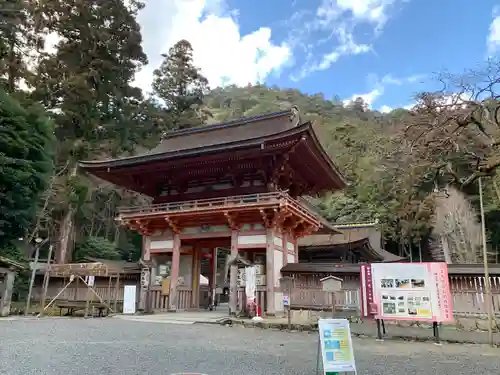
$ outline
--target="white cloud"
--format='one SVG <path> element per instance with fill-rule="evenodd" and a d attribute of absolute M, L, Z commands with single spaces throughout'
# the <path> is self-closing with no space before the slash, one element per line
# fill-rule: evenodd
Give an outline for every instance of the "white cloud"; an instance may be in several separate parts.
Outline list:
<path fill-rule="evenodd" d="M 268 27 L 262 27 L 247 35 L 241 35 L 237 19 L 237 11 L 228 11 L 224 0 L 147 0 L 145 9 L 139 14 L 139 21 L 142 27 L 142 33 L 144 41 L 144 47 L 149 59 L 150 64 L 137 74 L 136 83 L 145 90 L 149 91 L 153 70 L 158 67 L 162 60 L 161 53 L 168 52 L 169 48 L 179 40 L 186 39 L 192 44 L 194 51 L 193 57 L 195 65 L 199 67 L 208 80 L 211 87 L 227 84 L 245 85 L 249 83 L 263 82 L 272 72 L 279 72 L 281 68 L 292 60 L 292 52 L 290 47 L 285 44 L 277 45 L 271 41 L 272 30 Z"/>
<path fill-rule="evenodd" d="M 331 52 L 323 55 L 320 61 L 310 64 L 306 62 L 297 76 L 291 76 L 292 81 L 297 81 L 316 71 L 320 71 L 328 69 L 343 56 L 354 55 L 365 53 L 371 50 L 371 46 L 366 44 L 358 44 L 354 42 L 352 35 L 343 28 L 340 28 L 336 31 L 340 44 L 334 48 Z"/>
<path fill-rule="evenodd" d="M 332 43 L 332 39 L 336 37 L 338 43 L 318 60 L 308 59 L 303 65 L 299 73 L 290 79 L 296 81 L 306 77 L 314 71 L 325 70 L 329 68 L 342 57 L 361 54 L 372 50 L 372 45 L 365 43 L 355 43 L 354 32 L 356 26 L 362 23 L 372 25 L 376 35 L 381 32 L 383 27 L 389 18 L 391 9 L 397 2 L 403 2 L 408 0 L 323 0 L 316 10 L 314 19 L 303 22 L 304 28 L 303 33 L 292 32 L 290 38 L 294 44 L 302 44 L 303 49 L 308 53 L 314 48 L 327 43 Z M 328 33 L 328 37 L 320 38 L 315 44 L 307 43 L 308 37 L 319 31 Z"/>
<path fill-rule="evenodd" d="M 400 86 L 406 84 L 416 83 L 426 78 L 426 75 L 421 74 L 417 74 L 405 77 L 399 78 L 393 76 L 389 74 L 387 75 L 386 75 L 381 79 L 381 83 L 384 84 Z"/>
<path fill-rule="evenodd" d="M 493 20 L 490 25 L 489 29 L 489 33 L 487 39 L 487 43 L 488 53 L 490 56 L 498 52 L 500 45 L 500 16 L 499 14 L 500 8 L 495 7 L 493 11 Z"/>
<path fill-rule="evenodd" d="M 374 24 L 377 30 L 381 29 L 387 21 L 389 8 L 398 0 L 323 0 L 322 5 L 317 9 L 317 14 L 320 18 L 323 24 L 330 24 L 337 21 L 339 17 L 347 12 L 350 13 L 355 21 L 368 22 Z"/>
<path fill-rule="evenodd" d="M 367 77 L 368 84 L 374 88 L 368 92 L 360 94 L 354 94 L 342 102 L 347 105 L 358 98 L 362 98 L 367 105 L 369 109 L 372 109 L 374 104 L 384 93 L 387 86 L 399 86 L 410 83 L 414 83 L 422 80 L 425 76 L 420 74 L 410 75 L 412 76 L 398 78 L 388 74 L 379 79 L 377 75 L 373 74 L 369 74 Z M 393 110 L 394 108 L 383 104 L 379 109 L 380 112 L 387 113 Z M 408 109 L 412 108 L 415 104 L 411 104 L 402 108 Z"/>
<path fill-rule="evenodd" d="M 373 104 L 376 100 L 378 98 L 382 95 L 384 91 L 384 87 L 378 87 L 366 93 L 352 95 L 351 97 L 342 102 L 346 105 L 354 101 L 358 98 L 361 98 L 366 105 L 371 109 L 373 105 Z"/>
<path fill-rule="evenodd" d="M 379 110 L 382 113 L 388 113 L 394 110 L 395 108 L 386 105 L 382 105 Z M 402 108 L 407 110 L 411 110 L 415 107 L 416 103 L 412 103 L 398 108 Z"/>

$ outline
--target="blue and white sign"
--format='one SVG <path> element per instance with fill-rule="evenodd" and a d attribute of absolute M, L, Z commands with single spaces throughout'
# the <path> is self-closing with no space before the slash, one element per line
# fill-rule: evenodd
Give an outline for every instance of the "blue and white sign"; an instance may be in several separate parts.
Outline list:
<path fill-rule="evenodd" d="M 283 305 L 286 307 L 290 306 L 290 301 L 289 296 L 285 295 L 283 297 Z"/>
<path fill-rule="evenodd" d="M 320 338 L 320 347 L 323 366 L 323 371 L 325 375 L 332 372 L 356 372 L 355 360 L 349 322 L 347 319 L 320 319 L 318 322 L 318 327 Z"/>

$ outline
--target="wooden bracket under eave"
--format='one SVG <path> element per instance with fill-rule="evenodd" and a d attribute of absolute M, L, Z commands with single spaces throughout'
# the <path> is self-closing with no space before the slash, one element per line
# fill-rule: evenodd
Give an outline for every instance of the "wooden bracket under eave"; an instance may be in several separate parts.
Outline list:
<path fill-rule="evenodd" d="M 259 210 L 264 224 L 265 228 L 272 228 L 274 225 L 274 219 L 279 211 L 275 207 L 270 213 L 268 210 L 262 209 Z"/>
<path fill-rule="evenodd" d="M 236 214 L 225 211 L 224 214 L 228 222 L 228 225 L 231 230 L 238 230 L 241 228 L 242 224 L 243 223 L 238 222 Z"/>
<path fill-rule="evenodd" d="M 166 215 L 165 220 L 173 232 L 177 234 L 180 234 L 182 230 L 181 229 L 178 225 L 178 223 L 174 220 L 167 216 Z"/>
<path fill-rule="evenodd" d="M 274 209 L 274 216 L 271 225 L 272 228 L 280 227 L 283 225 L 287 218 L 291 217 L 292 213 L 286 210 L 280 210 Z"/>

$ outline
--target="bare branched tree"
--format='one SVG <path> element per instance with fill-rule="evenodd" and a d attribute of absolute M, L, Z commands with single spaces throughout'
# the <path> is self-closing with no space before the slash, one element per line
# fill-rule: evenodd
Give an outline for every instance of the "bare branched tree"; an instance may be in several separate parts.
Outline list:
<path fill-rule="evenodd" d="M 476 213 L 474 209 L 464 194 L 454 188 L 449 188 L 447 192 L 436 199 L 435 220 L 433 233 L 433 237 L 441 242 L 441 246 L 436 247 L 431 250 L 433 257 L 437 260 L 443 260 L 448 263 L 467 264 L 482 263 L 481 240 L 481 227 L 478 221 Z"/>
<path fill-rule="evenodd" d="M 441 91 L 430 93 L 422 93 L 417 96 L 417 104 L 411 112 L 407 119 L 408 123 L 405 129 L 405 139 L 410 141 L 412 152 L 416 152 L 424 158 L 432 162 L 437 171 L 436 176 L 447 176 L 447 183 L 452 182 L 462 187 L 470 185 L 480 177 L 494 175 L 500 164 L 500 61 L 490 61 L 480 70 L 467 72 L 461 75 L 441 74 L 439 80 L 443 86 Z"/>

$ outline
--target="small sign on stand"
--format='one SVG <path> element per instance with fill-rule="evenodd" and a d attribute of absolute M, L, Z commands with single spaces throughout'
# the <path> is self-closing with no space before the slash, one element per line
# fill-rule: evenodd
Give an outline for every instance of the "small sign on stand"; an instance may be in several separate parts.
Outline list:
<path fill-rule="evenodd" d="M 316 375 L 320 375 L 322 367 L 323 375 L 336 375 L 342 373 L 352 373 L 357 374 L 349 322 L 347 319 L 318 319 L 318 327 L 319 335 L 318 339 L 317 358 Z"/>
<path fill-rule="evenodd" d="M 280 285 L 280 289 L 283 294 L 283 306 L 287 313 L 288 327 L 289 332 L 291 329 L 291 309 L 290 296 L 292 291 L 293 283 L 293 279 L 290 277 L 283 277 L 279 279 Z"/>

